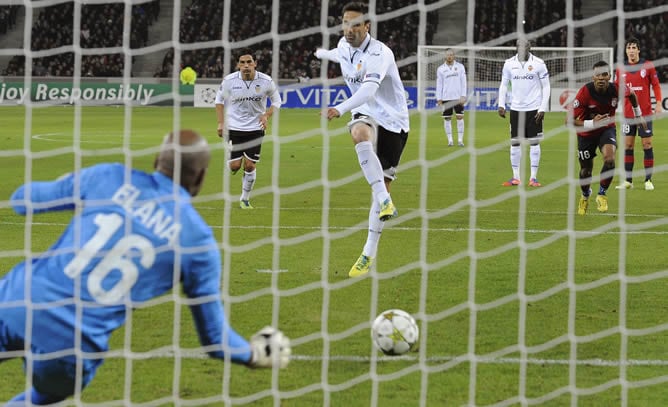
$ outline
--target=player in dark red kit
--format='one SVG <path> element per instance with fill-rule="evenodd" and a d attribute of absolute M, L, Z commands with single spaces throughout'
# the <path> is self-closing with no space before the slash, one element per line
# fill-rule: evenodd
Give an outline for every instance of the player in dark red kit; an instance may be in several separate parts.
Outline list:
<path fill-rule="evenodd" d="M 653 91 L 656 101 L 656 112 L 660 113 L 662 109 L 661 103 L 662 99 L 661 87 L 655 67 L 651 61 L 640 58 L 639 40 L 635 38 L 629 38 L 626 42 L 625 50 L 627 58 L 625 65 L 622 69 L 617 69 L 614 82 L 618 85 L 623 84 L 632 88 L 637 97 L 641 114 L 645 120 L 648 130 L 639 129 L 638 122 L 634 119 L 637 115 L 629 103 L 624 103 L 624 115 L 625 121 L 622 128 L 624 136 L 624 153 L 625 181 L 615 188 L 620 189 L 629 189 L 633 187 L 632 180 L 632 174 L 634 163 L 634 147 L 636 134 L 641 138 L 644 156 L 645 179 L 644 190 L 654 190 L 652 178 L 654 163 L 654 157 L 652 141 L 653 129 L 651 118 L 653 113 L 650 92 L 650 87 Z"/>
<path fill-rule="evenodd" d="M 593 65 L 593 81 L 580 88 L 572 105 L 571 119 L 574 125 L 578 127 L 577 131 L 578 145 L 578 155 L 580 166 L 579 176 L 582 195 L 579 201 L 578 214 L 585 215 L 587 211 L 591 187 L 593 163 L 597 148 L 602 152 L 604 162 L 600 175 L 600 185 L 598 194 L 596 198 L 598 212 L 608 212 L 608 202 L 606 193 L 612 181 L 615 168 L 616 134 L 615 111 L 618 105 L 618 86 L 610 82 L 610 67 L 606 61 L 600 61 Z M 643 128 L 647 128 L 637 108 L 638 104 L 637 97 L 630 87 L 625 87 L 625 96 L 638 114 L 636 118 Z"/>

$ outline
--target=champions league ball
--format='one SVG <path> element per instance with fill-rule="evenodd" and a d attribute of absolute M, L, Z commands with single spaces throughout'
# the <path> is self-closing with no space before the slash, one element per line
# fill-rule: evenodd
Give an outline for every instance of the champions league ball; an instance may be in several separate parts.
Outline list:
<path fill-rule="evenodd" d="M 376 347 L 386 355 L 402 355 L 414 349 L 419 339 L 419 329 L 416 322 L 412 316 L 403 310 L 396 309 L 392 309 L 383 312 L 375 319 L 372 325 L 371 330 L 372 339 Z"/>
<path fill-rule="evenodd" d="M 196 71 L 195 71 L 190 67 L 185 67 L 180 73 L 180 80 L 183 85 L 194 85 L 197 77 Z"/>

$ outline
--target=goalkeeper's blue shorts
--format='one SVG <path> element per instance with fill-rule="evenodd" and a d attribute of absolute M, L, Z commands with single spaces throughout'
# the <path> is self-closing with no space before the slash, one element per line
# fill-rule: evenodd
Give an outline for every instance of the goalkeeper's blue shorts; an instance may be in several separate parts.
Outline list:
<path fill-rule="evenodd" d="M 40 351 L 33 346 L 31 350 L 32 355 L 26 359 L 26 355 L 18 352 L 23 352 L 25 348 L 24 340 L 19 336 L 11 332 L 8 326 L 0 318 L 0 363 L 13 358 L 22 357 L 24 361 L 24 370 L 29 371 L 27 363 L 31 363 L 33 388 L 43 394 L 58 397 L 63 399 L 74 394 L 76 387 L 76 361 L 74 356 L 53 357 Z M 97 369 L 104 361 L 100 359 L 84 359 L 82 362 L 81 389 L 85 388 L 94 377 Z"/>

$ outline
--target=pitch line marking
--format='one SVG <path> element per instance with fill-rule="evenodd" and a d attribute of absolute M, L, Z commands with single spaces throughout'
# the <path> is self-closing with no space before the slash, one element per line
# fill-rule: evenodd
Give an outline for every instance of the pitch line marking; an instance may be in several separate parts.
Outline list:
<path fill-rule="evenodd" d="M 485 364 L 519 364 L 524 363 L 532 365 L 553 365 L 558 366 L 574 364 L 580 366 L 612 367 L 629 366 L 668 366 L 668 360 L 652 359 L 629 359 L 624 361 L 601 359 L 580 359 L 576 360 L 558 359 L 501 357 L 486 357 L 482 356 L 473 358 L 462 356 L 428 356 L 423 360 L 428 363 L 450 362 L 454 361 L 463 363 L 472 361 Z M 421 359 L 416 354 L 396 356 L 388 356 L 380 355 L 376 357 L 355 355 L 331 355 L 327 357 L 320 355 L 291 354 L 290 359 L 294 361 L 311 362 L 317 362 L 325 360 L 334 361 L 368 363 L 374 360 L 382 362 L 417 362 Z M 121 350 L 111 350 L 106 357 L 126 357 L 131 359 L 170 358 L 176 357 L 172 350 L 162 350 L 136 353 L 132 352 L 128 353 Z M 195 349 L 181 349 L 178 353 L 181 358 L 190 359 L 210 359 L 208 355 L 202 351 Z"/>
<path fill-rule="evenodd" d="M 496 233 L 500 234 L 509 233 L 519 233 L 519 229 L 460 228 L 437 228 L 429 227 L 428 231 L 454 232 L 467 233 L 473 231 L 480 233 Z M 668 231 L 636 230 L 638 231 L 606 231 L 605 234 L 631 235 L 667 235 Z M 257 225 L 247 226 L 226 226 L 225 229 L 236 230 L 273 230 L 275 226 L 261 226 Z M 286 225 L 276 227 L 280 230 L 320 230 L 321 226 Z M 522 233 L 547 234 L 566 233 L 572 231 L 560 230 L 524 229 Z M 361 227 L 353 226 L 334 226 L 330 225 L 327 230 L 348 230 L 352 229 L 361 230 L 367 230 L 366 226 Z M 58 227 L 67 226 L 67 223 L 36 222 L 32 222 L 31 226 L 54 226 Z M 392 226 L 392 230 L 411 231 L 420 231 L 424 228 L 418 227 Z M 25 225 L 25 222 L 0 221 L 1 225 Z M 601 232 L 580 230 L 575 232 L 578 234 L 592 234 L 597 235 Z M 209 225 L 213 229 L 223 229 L 223 226 L 215 225 Z"/>

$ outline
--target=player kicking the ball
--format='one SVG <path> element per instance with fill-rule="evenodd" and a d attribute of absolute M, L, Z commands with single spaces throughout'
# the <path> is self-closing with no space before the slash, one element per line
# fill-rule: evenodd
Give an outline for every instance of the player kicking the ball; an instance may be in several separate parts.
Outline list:
<path fill-rule="evenodd" d="M 367 4 L 352 1 L 344 6 L 343 11 L 342 26 L 344 37 L 340 39 L 337 48 L 330 50 L 318 49 L 315 56 L 321 59 L 327 59 L 339 63 L 344 77 L 352 96 L 342 103 L 327 109 L 323 114 L 330 120 L 340 117 L 350 110 L 354 117 L 348 124 L 349 129 L 361 169 L 372 190 L 372 201 L 369 217 L 369 229 L 366 243 L 362 253 L 349 272 L 350 277 L 362 276 L 368 272 L 376 254 L 379 240 L 385 221 L 398 215 L 390 195 L 390 184 L 395 178 L 397 167 L 408 137 L 409 125 L 409 118 L 405 93 L 393 52 L 384 44 L 369 35 L 370 23 Z"/>

